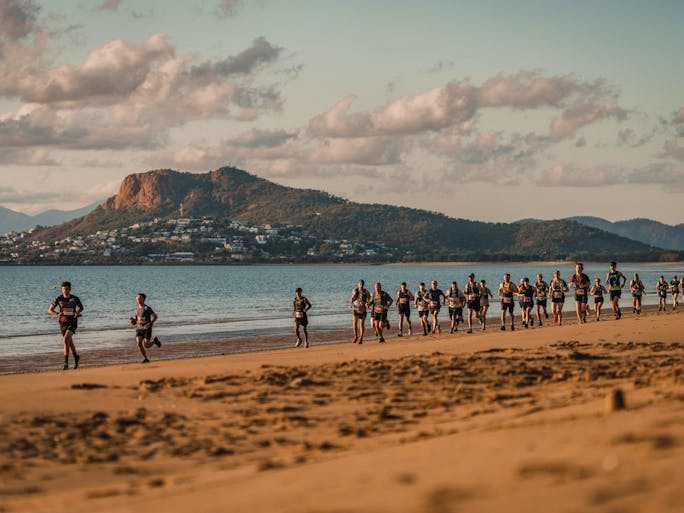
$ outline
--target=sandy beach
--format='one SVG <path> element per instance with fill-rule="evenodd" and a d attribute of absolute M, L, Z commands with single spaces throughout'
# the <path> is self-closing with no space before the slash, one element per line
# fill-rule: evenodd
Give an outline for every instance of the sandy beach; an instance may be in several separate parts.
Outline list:
<path fill-rule="evenodd" d="M 387 343 L 317 345 L 308 350 L 290 349 L 132 364 L 0 376 L 0 512 L 56 511 L 135 512 L 156 509 L 167 512 L 352 512 L 531 511 L 683 511 L 684 495 L 680 474 L 684 464 L 684 316 L 679 312 L 600 321 L 578 327 L 571 319 L 565 326 L 538 329 L 389 339 Z M 625 408 L 621 408 L 617 390 L 623 393 Z"/>

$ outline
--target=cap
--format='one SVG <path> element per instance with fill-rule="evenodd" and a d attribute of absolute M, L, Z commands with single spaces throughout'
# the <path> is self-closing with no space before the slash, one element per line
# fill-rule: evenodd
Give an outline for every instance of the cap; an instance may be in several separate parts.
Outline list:
<path fill-rule="evenodd" d="M 365 281 L 362 279 L 360 279 L 359 282 L 359 284 L 364 285 L 365 285 Z"/>

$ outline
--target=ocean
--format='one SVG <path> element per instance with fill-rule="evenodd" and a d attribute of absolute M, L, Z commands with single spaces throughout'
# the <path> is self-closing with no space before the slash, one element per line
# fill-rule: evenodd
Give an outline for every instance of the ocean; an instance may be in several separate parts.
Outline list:
<path fill-rule="evenodd" d="M 359 279 L 364 279 L 370 291 L 377 280 L 394 297 L 401 281 L 406 281 L 410 290 L 415 291 L 421 281 L 427 284 L 434 278 L 445 293 L 454 279 L 462 288 L 470 271 L 479 279 L 485 279 L 494 294 L 504 272 L 510 272 L 514 283 L 526 275 L 533 282 L 540 271 L 548 283 L 554 269 L 560 269 L 562 277 L 567 280 L 574 270 L 572 265 L 550 265 L 470 264 L 466 265 L 404 265 L 382 266 L 363 265 L 277 266 L 74 266 L 0 267 L 0 281 L 4 288 L 0 303 L 0 311 L 3 321 L 0 331 L 0 357 L 8 357 L 61 352 L 62 343 L 56 318 L 46 314 L 50 302 L 60 294 L 61 281 L 72 281 L 72 294 L 79 296 L 85 308 L 75 340 L 79 351 L 102 348 L 124 348 L 134 352 L 134 330 L 127 325 L 134 308 L 136 292 L 147 293 L 147 302 L 159 316 L 154 332 L 167 344 L 195 341 L 221 340 L 230 345 L 230 339 L 290 333 L 292 328 L 292 299 L 296 287 L 301 287 L 313 306 L 309 316 L 311 337 L 315 341 L 317 331 L 347 329 L 350 325 L 349 296 Z M 658 277 L 663 274 L 669 282 L 674 274 L 681 276 L 681 265 L 655 264 L 626 264 L 618 268 L 629 278 L 637 271 L 646 285 L 645 305 L 658 304 L 653 290 Z M 604 281 L 608 265 L 588 263 L 585 270 L 592 280 L 597 277 Z M 495 299 L 491 303 L 489 317 L 499 317 L 499 302 Z M 623 290 L 622 306 L 631 307 L 631 295 Z M 564 311 L 574 317 L 574 303 L 570 297 Z M 390 310 L 390 318 L 396 324 L 396 309 Z M 445 310 L 441 317 L 449 321 Z"/>

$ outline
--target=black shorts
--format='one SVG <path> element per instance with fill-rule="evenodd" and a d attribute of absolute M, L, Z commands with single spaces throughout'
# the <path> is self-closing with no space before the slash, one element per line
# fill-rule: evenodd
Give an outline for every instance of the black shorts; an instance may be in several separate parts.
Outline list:
<path fill-rule="evenodd" d="M 429 309 L 430 314 L 438 314 L 440 310 L 440 307 L 438 306 L 434 307 L 430 306 Z"/>
<path fill-rule="evenodd" d="M 420 310 L 418 311 L 419 317 L 427 317 L 429 312 L 427 311 L 429 310 Z"/>
<path fill-rule="evenodd" d="M 552 303 L 564 303 L 565 299 L 565 296 L 563 295 L 560 297 L 552 297 Z"/>
<path fill-rule="evenodd" d="M 144 329 L 137 328 L 136 331 L 136 338 L 141 338 L 145 340 L 151 340 L 152 336 L 152 327 Z"/>
<path fill-rule="evenodd" d="M 354 311 L 353 314 L 353 318 L 356 319 L 363 319 L 365 320 L 367 316 L 367 312 L 360 312 Z"/>
<path fill-rule="evenodd" d="M 302 317 L 296 317 L 295 315 L 295 325 L 298 325 L 306 327 L 308 324 L 308 317 L 306 313 L 307 312 L 302 312 Z"/>
<path fill-rule="evenodd" d="M 667 294 L 658 294 L 658 297 L 661 299 L 667 299 Z"/>
<path fill-rule="evenodd" d="M 505 312 L 507 310 L 512 314 L 514 310 L 514 303 L 512 300 L 508 303 L 503 303 L 505 302 L 501 301 L 501 308 L 502 312 Z"/>
<path fill-rule="evenodd" d="M 471 310 L 479 311 L 481 308 L 479 299 L 475 299 L 477 300 L 471 300 L 467 301 L 467 307 L 470 311 Z"/>
<path fill-rule="evenodd" d="M 594 300 L 594 304 L 599 304 L 604 302 L 604 298 L 602 296 L 600 297 L 595 297 Z"/>
<path fill-rule="evenodd" d="M 632 293 L 633 298 L 637 299 L 641 299 L 642 298 L 642 294 L 636 294 Z"/>
<path fill-rule="evenodd" d="M 544 309 L 547 305 L 547 300 L 546 298 L 544 299 L 536 299 L 536 305 L 539 306 L 544 307 Z"/>
<path fill-rule="evenodd" d="M 408 318 L 410 315 L 411 310 L 410 309 L 410 305 L 407 303 L 403 304 L 399 303 L 397 307 L 399 315 L 403 315 Z"/>
<path fill-rule="evenodd" d="M 582 294 L 582 295 L 575 294 L 575 301 L 577 302 L 586 304 L 588 302 L 588 298 L 586 294 Z"/>
<path fill-rule="evenodd" d="M 620 298 L 621 296 L 621 290 L 610 290 L 610 298 L 611 300 L 614 298 Z"/>
<path fill-rule="evenodd" d="M 452 318 L 455 316 L 458 317 L 462 317 L 463 312 L 463 308 L 461 307 L 449 307 L 449 317 Z"/>
<path fill-rule="evenodd" d="M 386 321 L 387 319 L 387 311 L 380 312 L 376 312 L 374 311 L 372 315 L 372 319 L 376 321 Z"/>
<path fill-rule="evenodd" d="M 64 322 L 59 322 L 61 334 L 64 335 L 66 334 L 66 331 L 71 331 L 72 333 L 76 333 L 78 325 L 78 321 L 76 317 L 70 318 Z"/>

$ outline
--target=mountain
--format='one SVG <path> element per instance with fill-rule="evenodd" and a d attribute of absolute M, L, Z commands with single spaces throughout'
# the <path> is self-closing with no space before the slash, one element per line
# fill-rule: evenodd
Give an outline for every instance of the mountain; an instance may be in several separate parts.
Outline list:
<path fill-rule="evenodd" d="M 672 226 L 648 219 L 638 218 L 628 220 L 613 222 L 600 218 L 594 217 L 573 217 L 569 219 L 584 225 L 599 229 L 638 241 L 642 242 L 651 246 L 681 251 L 684 250 L 684 224 Z"/>
<path fill-rule="evenodd" d="M 60 210 L 48 210 L 33 216 L 14 211 L 10 209 L 0 206 L 0 234 L 14 231 L 18 232 L 27 230 L 36 226 L 51 226 L 60 224 L 73 219 L 81 217 L 91 212 L 101 203 L 97 202 L 75 210 L 66 211 Z"/>
<path fill-rule="evenodd" d="M 110 198 L 91 213 L 63 224 L 34 233 L 34 239 L 45 241 L 57 240 L 71 235 L 88 234 L 154 219 L 207 216 L 232 219 L 252 224 L 301 225 L 320 240 L 331 239 L 359 242 L 372 241 L 384 244 L 405 260 L 476 260 L 582 258 L 603 259 L 617 258 L 656 259 L 662 252 L 643 244 L 568 220 L 519 223 L 489 223 L 453 218 L 429 211 L 377 204 L 354 203 L 321 191 L 285 187 L 238 169 L 226 167 L 204 174 L 193 174 L 164 169 L 130 175 L 123 180 L 118 194 Z"/>

